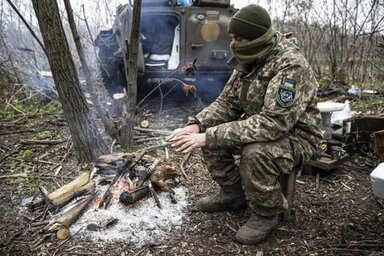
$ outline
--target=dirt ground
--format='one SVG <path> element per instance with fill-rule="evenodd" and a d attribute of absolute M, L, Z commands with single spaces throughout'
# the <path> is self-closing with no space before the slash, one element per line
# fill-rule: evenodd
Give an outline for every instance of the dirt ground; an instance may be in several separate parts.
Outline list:
<path fill-rule="evenodd" d="M 251 210 L 208 214 L 194 211 L 192 203 L 188 210 L 183 226 L 174 229 L 160 241 L 137 248 L 133 245 L 121 242 L 117 243 L 96 243 L 72 238 L 64 242 L 58 241 L 55 236 L 45 237 L 38 233 L 39 229 L 33 223 L 43 220 L 47 213 L 29 212 L 21 206 L 22 199 L 35 195 L 39 185 L 45 185 L 50 191 L 66 183 L 80 173 L 63 115 L 59 113 L 29 115 L 18 115 L 0 120 L 0 255 L 182 255 L 327 255 L 384 255 L 384 204 L 372 194 L 369 175 L 374 167 L 368 165 L 365 157 L 361 155 L 354 155 L 339 168 L 329 173 L 323 173 L 319 176 L 303 174 L 297 178 L 293 218 L 289 221 L 280 223 L 278 227 L 265 242 L 256 246 L 245 246 L 234 242 L 235 230 L 246 222 Z M 216 190 L 217 186 L 211 180 L 206 169 L 202 163 L 200 153 L 196 150 L 185 164 L 189 179 L 183 179 L 183 183 L 189 190 L 191 202 Z M 174 110 L 170 109 L 161 115 L 152 110 L 147 112 L 151 127 L 164 130 L 171 130 L 182 124 L 188 111 L 180 112 L 181 108 Z M 171 159 L 178 167 L 184 156 L 171 152 Z M 32 139 L 37 140 L 42 139 L 56 142 L 51 145 L 27 143 Z M 150 133 L 138 133 L 137 136 L 145 137 L 158 136 Z M 169 120 L 173 120 L 171 125 L 165 125 Z M 136 142 L 135 147 L 142 146 Z"/>

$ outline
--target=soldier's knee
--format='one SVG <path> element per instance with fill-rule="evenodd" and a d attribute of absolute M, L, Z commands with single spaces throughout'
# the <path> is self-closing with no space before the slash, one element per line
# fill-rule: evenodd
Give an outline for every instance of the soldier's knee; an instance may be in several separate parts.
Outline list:
<path fill-rule="evenodd" d="M 244 145 L 241 149 L 241 159 L 243 160 L 254 159 L 260 157 L 260 156 L 267 157 L 270 155 L 269 152 L 268 145 L 265 143 L 252 143 Z"/>

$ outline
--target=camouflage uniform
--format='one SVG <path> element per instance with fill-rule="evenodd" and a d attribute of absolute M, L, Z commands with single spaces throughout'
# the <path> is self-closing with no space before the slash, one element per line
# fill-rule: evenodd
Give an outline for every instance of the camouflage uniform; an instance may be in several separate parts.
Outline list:
<path fill-rule="evenodd" d="M 206 132 L 207 145 L 203 150 L 204 157 L 209 170 L 215 181 L 221 185 L 231 185 L 242 179 L 248 201 L 258 214 L 268 216 L 287 210 L 287 199 L 282 195 L 278 177 L 282 173 L 290 173 L 295 166 L 311 158 L 322 138 L 322 133 L 319 127 L 321 119 L 319 110 L 316 105 L 316 89 L 318 85 L 310 66 L 299 51 L 293 39 L 289 39 L 278 33 L 277 45 L 263 64 L 257 66 L 248 74 L 235 70 L 218 98 L 212 104 L 190 119 L 190 123 L 198 123 L 202 132 Z M 239 167 L 236 166 L 233 157 L 235 153 L 240 153 L 241 158 Z"/>

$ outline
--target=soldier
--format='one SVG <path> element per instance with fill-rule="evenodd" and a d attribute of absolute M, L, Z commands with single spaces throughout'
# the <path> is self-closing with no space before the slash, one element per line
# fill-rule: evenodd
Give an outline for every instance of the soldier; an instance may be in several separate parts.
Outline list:
<path fill-rule="evenodd" d="M 320 127 L 320 113 L 316 105 L 316 89 L 318 85 L 310 66 L 298 49 L 294 39 L 289 38 L 273 29 L 270 16 L 264 8 L 252 4 L 241 9 L 230 19 L 228 31 L 232 39 L 230 46 L 233 57 L 228 63 L 235 69 L 218 98 L 194 117 L 190 117 L 187 126 L 172 133 L 167 139 L 178 152 L 188 153 L 195 148 L 202 148 L 205 161 L 213 179 L 220 185 L 220 193 L 199 199 L 196 203 L 197 208 L 204 212 L 212 212 L 228 210 L 236 210 L 245 208 L 247 199 L 252 212 L 249 220 L 237 231 L 236 241 L 246 244 L 258 244 L 278 225 L 277 215 L 287 209 L 289 203 L 282 193 L 278 179 L 279 175 L 290 173 L 294 166 L 300 165 L 312 157 L 322 139 L 322 133 Z M 239 166 L 235 165 L 233 154 L 240 154 Z"/>

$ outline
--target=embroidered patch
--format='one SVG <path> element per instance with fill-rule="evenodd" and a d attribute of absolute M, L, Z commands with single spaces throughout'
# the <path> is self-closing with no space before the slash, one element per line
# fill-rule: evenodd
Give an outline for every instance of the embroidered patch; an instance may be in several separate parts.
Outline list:
<path fill-rule="evenodd" d="M 279 87 L 277 98 L 277 102 L 283 107 L 288 107 L 292 105 L 293 104 L 295 95 L 296 89 L 295 90 L 296 81 L 292 79 L 288 79 L 288 78 L 284 76 L 281 81 L 281 83 Z"/>
<path fill-rule="evenodd" d="M 281 85 L 288 88 L 295 88 L 295 84 L 296 84 L 295 80 L 289 79 L 285 77 L 282 80 L 282 81 Z"/>

